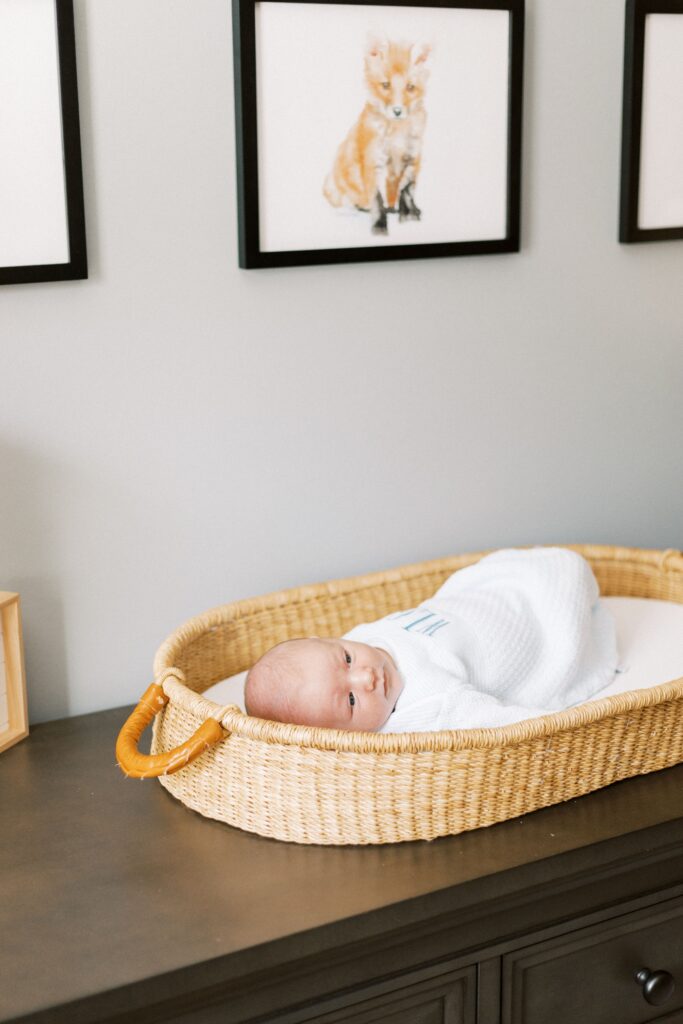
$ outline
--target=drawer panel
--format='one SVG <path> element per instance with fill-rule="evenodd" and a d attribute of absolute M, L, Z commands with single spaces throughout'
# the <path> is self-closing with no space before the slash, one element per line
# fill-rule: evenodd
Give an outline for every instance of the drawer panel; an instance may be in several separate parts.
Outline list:
<path fill-rule="evenodd" d="M 308 1020 L 321 1024 L 474 1024 L 474 969 L 450 972 L 422 982 L 405 984 L 338 1010 L 326 1013 L 320 1005 Z"/>
<path fill-rule="evenodd" d="M 683 1020 L 683 899 L 679 898 L 607 922 L 517 950 L 503 958 L 503 985 L 502 1018 L 503 1024 L 618 1024 L 644 1024 L 660 1020 Z M 646 1001 L 634 974 L 642 968 L 667 971 L 672 975 L 676 986 L 672 995 L 663 1005 L 653 1006 Z"/>
<path fill-rule="evenodd" d="M 309 1007 L 305 1011 L 276 1017 L 271 1024 L 370 1024 L 475 1024 L 476 968 L 448 969 L 445 965 L 440 968 L 434 967 L 408 973 L 399 978 L 367 986 Z"/>

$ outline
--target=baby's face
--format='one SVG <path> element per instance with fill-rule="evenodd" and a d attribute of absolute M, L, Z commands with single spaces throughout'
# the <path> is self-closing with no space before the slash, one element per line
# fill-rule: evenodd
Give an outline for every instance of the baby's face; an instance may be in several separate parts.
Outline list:
<path fill-rule="evenodd" d="M 372 731 L 380 729 L 389 717 L 403 688 L 403 682 L 393 661 L 387 652 L 372 646 L 347 640 L 314 638 L 298 642 L 296 673 L 291 673 L 289 700 L 291 720 L 302 724 L 349 730 Z"/>

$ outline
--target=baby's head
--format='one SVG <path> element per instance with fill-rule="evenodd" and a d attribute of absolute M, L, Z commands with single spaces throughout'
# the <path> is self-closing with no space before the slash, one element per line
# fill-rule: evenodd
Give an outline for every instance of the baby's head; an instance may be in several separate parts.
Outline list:
<path fill-rule="evenodd" d="M 245 701 L 248 714 L 261 718 L 287 723 L 362 731 L 380 730 L 389 717 L 403 688 L 403 682 L 391 657 L 383 649 L 344 639 L 303 638 L 286 641 L 277 645 L 261 657 L 249 671 L 245 686 Z"/>

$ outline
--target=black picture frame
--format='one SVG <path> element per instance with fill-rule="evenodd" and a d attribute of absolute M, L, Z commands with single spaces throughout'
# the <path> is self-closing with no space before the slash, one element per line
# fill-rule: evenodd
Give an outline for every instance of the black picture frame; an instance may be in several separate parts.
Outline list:
<path fill-rule="evenodd" d="M 683 0 L 627 0 L 625 14 L 621 169 L 620 215 L 619 220 L 619 242 L 626 243 L 679 239 L 683 238 L 683 223 L 659 227 L 639 227 L 639 207 L 641 196 L 641 167 L 643 120 L 643 94 L 646 24 L 647 16 L 653 14 L 670 14 L 683 16 Z M 683 174 L 680 180 L 683 191 Z"/>
<path fill-rule="evenodd" d="M 82 279 L 88 277 L 78 99 L 73 0 L 54 0 L 56 21 L 59 74 L 59 97 L 61 117 L 63 174 L 68 242 L 68 260 L 57 263 L 39 263 L 14 266 L 0 265 L 0 284 L 10 284 Z"/>
<path fill-rule="evenodd" d="M 256 8 L 260 0 L 232 0 L 233 22 L 239 266 L 245 269 L 334 263 L 423 258 L 516 252 L 520 247 L 520 220 L 524 23 L 524 0 L 373 0 L 372 6 L 425 8 L 450 8 L 509 12 L 507 142 L 505 234 L 500 237 L 481 240 L 440 241 L 411 244 L 263 251 L 260 239 L 259 172 L 257 101 Z M 303 0 L 304 3 L 348 4 L 350 0 Z M 369 5 L 351 0 L 354 7 Z M 268 0 L 273 3 L 286 3 L 290 0 Z"/>

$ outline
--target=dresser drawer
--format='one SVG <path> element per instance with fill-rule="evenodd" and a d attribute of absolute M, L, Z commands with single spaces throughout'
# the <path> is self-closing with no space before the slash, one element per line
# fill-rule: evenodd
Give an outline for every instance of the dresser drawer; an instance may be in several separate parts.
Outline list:
<path fill-rule="evenodd" d="M 683 899 L 677 899 L 517 950 L 503 957 L 502 1024 L 614 1024 L 643 1024 L 659 1020 L 683 1021 Z M 663 1003 L 654 1006 L 646 1000 L 643 987 L 635 978 L 643 967 L 655 972 L 664 971 L 673 976 L 674 990 Z M 660 986 L 666 983 L 665 975 L 654 979 Z"/>

